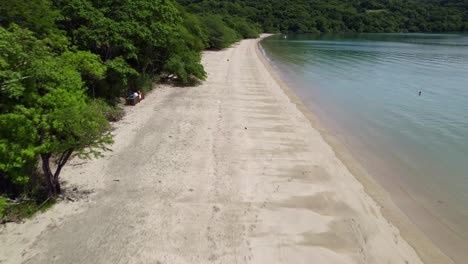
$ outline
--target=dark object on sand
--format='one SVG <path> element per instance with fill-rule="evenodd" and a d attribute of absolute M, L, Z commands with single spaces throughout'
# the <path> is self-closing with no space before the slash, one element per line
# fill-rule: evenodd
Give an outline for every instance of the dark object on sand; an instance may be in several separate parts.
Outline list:
<path fill-rule="evenodd" d="M 420 90 L 419 92 L 419 96 L 421 96 L 422 92 Z"/>
<path fill-rule="evenodd" d="M 126 105 L 135 105 L 137 104 L 145 98 L 144 93 L 143 93 L 140 91 L 136 92 L 132 92 L 126 99 Z"/>
<path fill-rule="evenodd" d="M 135 105 L 140 102 L 140 99 L 138 98 L 126 98 L 126 103 L 124 104 L 129 105 Z"/>

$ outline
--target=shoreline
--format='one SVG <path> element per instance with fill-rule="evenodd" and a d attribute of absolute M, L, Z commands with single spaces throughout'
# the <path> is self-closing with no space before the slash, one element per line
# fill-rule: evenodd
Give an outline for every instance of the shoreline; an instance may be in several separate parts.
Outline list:
<path fill-rule="evenodd" d="M 261 46 L 261 41 L 270 35 L 261 37 L 257 44 L 256 53 L 271 75 L 279 85 L 283 91 L 304 115 L 315 129 L 319 132 L 322 137 L 330 146 L 338 157 L 350 171 L 353 176 L 363 185 L 365 190 L 381 207 L 382 215 L 399 229 L 404 239 L 412 246 L 424 263 L 428 264 L 453 263 L 455 262 L 448 256 L 438 247 L 428 237 L 416 224 L 414 224 L 398 205 L 395 204 L 389 194 L 367 171 L 353 156 L 353 155 L 346 145 L 341 142 L 338 138 L 330 133 L 321 122 L 318 116 L 313 113 L 304 103 L 300 97 L 288 86 L 274 67 Z M 408 199 L 412 199 L 410 194 L 406 194 Z"/>

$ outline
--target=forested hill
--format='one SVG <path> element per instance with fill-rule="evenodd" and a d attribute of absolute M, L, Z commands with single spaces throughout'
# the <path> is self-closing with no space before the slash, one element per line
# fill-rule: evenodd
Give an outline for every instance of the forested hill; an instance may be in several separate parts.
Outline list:
<path fill-rule="evenodd" d="M 232 1 L 206 0 L 178 0 L 182 5 L 190 7 L 187 9 L 197 13 L 217 13 L 235 15 L 245 17 L 260 24 L 265 31 L 272 32 L 280 31 L 301 33 L 312 32 L 435 32 L 464 31 L 468 30 L 468 0 L 236 0 Z"/>

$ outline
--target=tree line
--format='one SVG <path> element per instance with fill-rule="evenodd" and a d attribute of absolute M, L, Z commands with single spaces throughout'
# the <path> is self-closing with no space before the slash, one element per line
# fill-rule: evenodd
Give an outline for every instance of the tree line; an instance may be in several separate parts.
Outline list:
<path fill-rule="evenodd" d="M 182 0 L 178 0 L 181 4 L 198 13 L 203 14 L 213 13 L 227 15 L 236 14 L 258 23 L 265 32 L 281 32 L 304 33 L 335 32 L 433 32 L 468 31 L 468 0 L 306 0 Z"/>
<path fill-rule="evenodd" d="M 116 106 L 118 99 L 133 90 L 148 91 L 157 81 L 171 81 L 183 84 L 192 84 L 207 77 L 200 62 L 202 49 L 222 49 L 243 38 L 259 36 L 260 28 L 246 18 L 213 14 L 202 16 L 187 11 L 183 5 L 170 0 L 12 0 L 0 2 L 0 219 L 13 208 L 7 204 L 14 199 L 26 198 L 34 202 L 27 207 L 33 207 L 61 193 L 60 174 L 63 167 L 73 156 L 98 157 L 109 148 L 113 138 L 109 132 L 109 121 L 115 119 L 118 112 Z"/>

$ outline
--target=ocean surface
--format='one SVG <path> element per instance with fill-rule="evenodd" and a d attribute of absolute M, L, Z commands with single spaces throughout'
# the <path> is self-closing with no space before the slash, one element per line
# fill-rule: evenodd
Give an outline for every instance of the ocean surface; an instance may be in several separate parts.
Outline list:
<path fill-rule="evenodd" d="M 447 248 L 447 243 L 468 242 L 468 34 L 324 34 L 319 35 L 276 35 L 263 40 L 261 44 L 269 60 L 302 100 L 319 118 L 325 127 L 348 148 L 357 160 L 391 195 L 396 204 L 438 245 Z M 461 245 L 457 250 L 450 247 L 448 254 L 457 259 L 468 251 L 460 252 Z"/>

